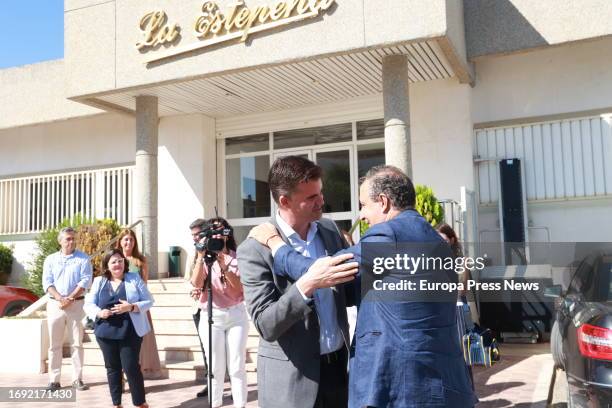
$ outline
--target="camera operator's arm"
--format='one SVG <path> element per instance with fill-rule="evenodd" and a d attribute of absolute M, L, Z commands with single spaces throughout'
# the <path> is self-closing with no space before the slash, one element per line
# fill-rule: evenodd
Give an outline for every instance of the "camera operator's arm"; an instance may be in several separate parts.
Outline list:
<path fill-rule="evenodd" d="M 242 286 L 237 266 L 237 260 L 229 255 L 220 252 L 218 255 L 218 262 L 221 272 L 222 276 L 224 276 L 227 282 L 227 285 L 238 290 L 242 291 Z"/>
<path fill-rule="evenodd" d="M 197 254 L 191 277 L 191 283 L 194 288 L 202 289 L 202 288 L 208 272 L 206 266 L 203 261 L 204 259 L 203 252 L 198 251 Z"/>

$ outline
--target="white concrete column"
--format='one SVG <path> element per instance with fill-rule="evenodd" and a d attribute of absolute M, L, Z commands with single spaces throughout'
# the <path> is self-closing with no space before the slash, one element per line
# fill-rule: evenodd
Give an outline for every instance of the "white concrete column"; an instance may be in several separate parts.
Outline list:
<path fill-rule="evenodd" d="M 382 66 L 385 134 L 385 163 L 400 168 L 412 179 L 412 169 L 410 135 L 409 85 L 408 70 L 408 57 L 404 55 L 391 55 L 383 58 Z"/>
<path fill-rule="evenodd" d="M 143 241 L 141 247 L 147 259 L 150 278 L 159 278 L 160 272 L 164 274 L 168 271 L 158 271 L 158 162 L 158 97 L 141 95 L 136 98 L 136 151 L 134 179 L 134 219 L 143 221 Z"/>

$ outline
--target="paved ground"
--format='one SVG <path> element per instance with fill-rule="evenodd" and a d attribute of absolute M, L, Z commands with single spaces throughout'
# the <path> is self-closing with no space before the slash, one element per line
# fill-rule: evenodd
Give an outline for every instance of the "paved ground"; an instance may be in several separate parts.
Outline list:
<path fill-rule="evenodd" d="M 500 344 L 502 360 L 490 368 L 475 367 L 474 374 L 476 389 L 480 402 L 476 407 L 480 408 L 497 408 L 510 407 L 525 408 L 529 407 L 540 408 L 546 408 L 550 384 L 553 372 L 553 363 L 548 343 L 540 344 Z"/>
<path fill-rule="evenodd" d="M 197 384 L 192 381 L 166 380 L 145 380 L 147 403 L 153 408 L 198 408 L 209 407 L 206 398 L 196 398 L 196 393 L 202 389 L 202 384 Z M 85 378 L 90 390 L 77 393 L 77 403 L 43 402 L 38 403 L 32 402 L 25 404 L 23 402 L 7 403 L 0 402 L 0 408 L 65 408 L 84 407 L 88 408 L 111 407 L 112 405 L 105 376 L 98 375 Z M 40 375 L 14 375 L 0 374 L 0 386 L 7 387 L 30 386 L 28 387 L 46 386 L 48 379 L 46 374 Z M 256 373 L 248 373 L 249 394 L 247 407 L 257 407 Z M 224 395 L 224 407 L 233 407 L 229 388 L 229 384 L 226 384 Z M 132 406 L 130 393 L 123 393 L 123 404 L 126 408 Z M 70 375 L 62 373 L 62 385 L 70 383 Z"/>
<path fill-rule="evenodd" d="M 476 408 L 500 408 L 509 407 L 526 408 L 530 407 L 539 408 L 546 408 L 553 368 L 548 344 L 526 345 L 501 344 L 502 361 L 489 368 L 475 367 L 474 374 L 477 393 L 481 401 Z M 146 380 L 147 400 L 152 408 L 160 407 L 167 408 L 180 407 L 187 408 L 208 407 L 206 399 L 196 399 L 195 394 L 202 386 L 191 381 L 169 380 Z M 91 387 L 90 391 L 79 392 L 76 403 L 0 403 L 0 408 L 15 408 L 19 407 L 36 408 L 40 407 L 63 408 L 83 407 L 92 408 L 111 406 L 105 377 L 99 375 L 86 378 Z M 47 375 L 14 375 L 0 374 L 0 386 L 7 387 L 26 386 L 45 386 L 47 381 Z M 559 370 L 553 393 L 553 407 L 559 408 L 565 407 L 564 373 Z M 256 374 L 249 372 L 249 407 L 257 407 Z M 229 391 L 229 384 L 226 384 L 224 406 L 232 406 Z M 124 394 L 124 407 L 132 406 L 129 394 Z M 62 384 L 69 384 L 70 377 L 64 375 Z"/>
<path fill-rule="evenodd" d="M 551 401 L 551 408 L 567 408 L 567 381 L 565 373 L 563 370 L 557 370 L 556 373 L 555 381 L 553 385 L 553 389 Z"/>

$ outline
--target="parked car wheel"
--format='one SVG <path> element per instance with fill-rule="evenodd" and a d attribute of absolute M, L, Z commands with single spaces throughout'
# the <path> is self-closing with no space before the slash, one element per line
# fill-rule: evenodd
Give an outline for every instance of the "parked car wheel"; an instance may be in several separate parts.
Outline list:
<path fill-rule="evenodd" d="M 550 339 L 550 343 L 551 351 L 555 367 L 565 370 L 565 356 L 563 355 L 562 344 L 562 337 L 560 332 L 559 325 L 557 321 L 555 321 L 551 330 Z"/>
<path fill-rule="evenodd" d="M 15 316 L 32 304 L 31 302 L 23 301 L 14 301 L 9 304 L 5 309 L 4 317 L 5 316 Z"/>

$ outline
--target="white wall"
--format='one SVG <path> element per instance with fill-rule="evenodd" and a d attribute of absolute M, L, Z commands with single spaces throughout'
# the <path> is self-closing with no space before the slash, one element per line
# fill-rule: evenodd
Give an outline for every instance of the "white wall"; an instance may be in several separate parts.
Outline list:
<path fill-rule="evenodd" d="M 158 234 L 159 252 L 167 252 L 169 246 L 178 246 L 190 251 L 193 245 L 188 227 L 195 218 L 209 218 L 214 216 L 214 207 L 216 200 L 217 179 L 216 174 L 216 145 L 214 137 L 214 120 L 198 114 L 162 118 L 160 122 L 159 135 L 158 167 L 159 171 Z M 187 256 L 185 252 L 181 256 Z"/>
<path fill-rule="evenodd" d="M 611 242 L 612 219 L 610 210 L 612 206 L 612 198 L 608 199 L 573 200 L 553 202 L 533 203 L 528 204 L 528 214 L 529 226 L 538 227 L 544 226 L 549 228 L 552 242 Z M 479 216 L 479 230 L 499 229 L 497 206 L 480 207 Z M 543 231 L 531 231 L 530 240 L 534 242 L 545 242 L 545 236 Z M 485 234 L 482 241 L 499 242 L 499 238 L 493 234 Z"/>
<path fill-rule="evenodd" d="M 131 117 L 115 114 L 106 114 L 85 118 L 0 130 L 0 178 L 23 174 L 35 174 L 104 166 L 109 166 L 134 162 L 135 152 L 135 122 Z"/>
<path fill-rule="evenodd" d="M 0 129 L 28 125 L 34 123 L 53 121 L 103 113 L 100 110 L 66 99 L 64 86 L 66 79 L 64 60 L 54 60 L 28 65 L 0 70 Z"/>
<path fill-rule="evenodd" d="M 512 121 L 519 123 L 560 115 L 570 118 L 592 110 L 612 111 L 612 69 L 612 55 L 609 51 L 612 46 L 612 38 L 567 45 L 520 54 L 479 59 L 475 62 L 476 74 L 476 84 L 472 94 L 472 116 L 474 124 L 501 121 Z M 530 202 L 528 206 L 529 225 L 549 227 L 553 241 L 568 242 L 611 241 L 609 232 L 612 228 L 610 213 L 611 199 Z M 499 228 L 497 206 L 479 208 L 479 230 Z M 542 240 L 542 233 L 538 231 L 536 240 Z"/>
<path fill-rule="evenodd" d="M 560 114 L 612 107 L 612 51 L 612 39 L 608 38 L 595 41 L 572 44 L 520 54 L 479 59 L 475 62 L 476 80 L 472 95 L 473 115 L 473 123 L 477 123 Z"/>
<path fill-rule="evenodd" d="M 425 184 L 433 188 L 434 192 L 439 199 L 453 199 L 460 202 L 460 187 L 465 186 L 470 189 L 474 189 L 474 175 L 472 161 L 472 147 L 473 141 L 470 97 L 472 90 L 469 85 L 459 84 L 456 78 L 414 84 L 410 85 L 410 97 L 412 152 L 414 183 Z"/>

